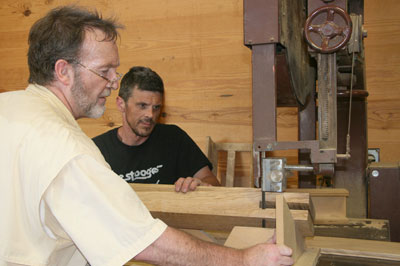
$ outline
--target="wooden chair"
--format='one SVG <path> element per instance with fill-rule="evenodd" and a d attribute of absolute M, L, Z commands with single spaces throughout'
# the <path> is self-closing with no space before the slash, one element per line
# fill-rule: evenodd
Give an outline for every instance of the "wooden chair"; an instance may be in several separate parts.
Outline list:
<path fill-rule="evenodd" d="M 210 136 L 207 136 L 206 145 L 206 154 L 208 158 L 211 162 L 213 166 L 212 172 L 216 177 L 218 173 L 218 151 L 227 151 L 227 162 L 225 184 L 226 187 L 233 187 L 234 183 L 235 167 L 236 152 L 252 152 L 252 143 L 218 143 L 213 141 Z M 252 163 L 250 163 L 250 175 L 252 175 L 252 170 L 253 168 Z"/>

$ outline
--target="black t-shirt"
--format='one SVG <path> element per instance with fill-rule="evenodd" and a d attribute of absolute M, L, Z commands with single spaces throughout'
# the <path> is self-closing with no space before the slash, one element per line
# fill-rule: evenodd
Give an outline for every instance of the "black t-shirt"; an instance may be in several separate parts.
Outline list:
<path fill-rule="evenodd" d="M 212 169 L 211 163 L 192 139 L 181 129 L 177 126 L 173 125 L 157 124 L 148 139 L 140 145 L 136 146 L 130 146 L 126 145 L 120 141 L 117 135 L 117 128 L 96 137 L 93 140 L 100 150 L 114 172 L 129 183 L 147 183 L 174 184 L 178 178 L 192 176 L 205 165 Z"/>

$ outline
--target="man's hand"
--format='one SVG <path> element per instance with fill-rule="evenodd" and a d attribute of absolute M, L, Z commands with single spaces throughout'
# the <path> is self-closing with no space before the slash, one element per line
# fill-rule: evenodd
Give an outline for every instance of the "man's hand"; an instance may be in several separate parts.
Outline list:
<path fill-rule="evenodd" d="M 175 191 L 177 192 L 181 192 L 185 193 L 189 191 L 194 191 L 197 187 L 198 186 L 211 186 L 210 184 L 203 182 L 198 178 L 194 177 L 188 177 L 184 178 L 182 177 L 175 182 Z"/>
<path fill-rule="evenodd" d="M 292 265 L 295 263 L 291 257 L 292 251 L 289 247 L 280 245 L 268 244 L 259 244 L 246 250 L 245 257 L 245 261 L 244 265 L 260 265 L 273 266 L 288 265 Z"/>
<path fill-rule="evenodd" d="M 213 243 L 203 241 L 190 236 L 184 232 L 168 227 L 160 237 L 136 256 L 135 259 L 157 265 L 175 265 L 179 266 L 192 265 L 203 265 L 218 266 L 222 265 L 237 266 L 274 266 L 291 265 L 294 263 L 291 257 L 292 251 L 289 247 L 274 244 L 275 239 L 272 239 L 266 243 L 257 245 L 244 250 L 229 248 L 217 245 Z"/>
<path fill-rule="evenodd" d="M 266 243 L 257 245 L 252 247 L 245 250 L 245 265 L 269 265 L 267 266 L 293 265 L 294 261 L 291 257 L 292 253 L 292 249 L 286 246 L 282 245 L 276 245 L 276 235 L 275 232 L 273 236 Z"/>

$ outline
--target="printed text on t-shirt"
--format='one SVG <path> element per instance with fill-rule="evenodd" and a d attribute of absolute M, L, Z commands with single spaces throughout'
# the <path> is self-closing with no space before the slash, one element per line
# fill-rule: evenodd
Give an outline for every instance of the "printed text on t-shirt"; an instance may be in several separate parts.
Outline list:
<path fill-rule="evenodd" d="M 120 177 L 124 179 L 126 181 L 130 181 L 132 182 L 136 180 L 143 180 L 153 178 L 151 177 L 159 172 L 159 168 L 163 167 L 163 165 L 158 165 L 155 167 L 151 167 L 147 169 L 133 171 L 133 170 L 125 174 L 126 175 L 121 174 Z"/>

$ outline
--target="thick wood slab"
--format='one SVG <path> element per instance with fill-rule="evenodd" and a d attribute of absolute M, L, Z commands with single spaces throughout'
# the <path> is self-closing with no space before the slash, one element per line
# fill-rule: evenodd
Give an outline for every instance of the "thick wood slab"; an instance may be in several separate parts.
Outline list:
<path fill-rule="evenodd" d="M 371 240 L 386 241 L 390 241 L 390 228 L 388 220 L 370 219 L 365 219 L 349 218 L 346 222 L 342 223 L 322 224 L 314 224 L 314 232 L 316 236 L 323 236 L 332 237 L 347 238 L 362 239 Z"/>
<path fill-rule="evenodd" d="M 348 190 L 341 188 L 325 188 L 323 189 L 287 189 L 287 192 L 308 193 L 310 194 L 311 201 L 310 208 L 310 213 L 313 218 L 314 224 L 342 224 L 348 221 L 346 214 L 347 198 L 349 194 Z"/>
<path fill-rule="evenodd" d="M 246 226 L 261 227 L 263 218 L 266 222 L 268 227 L 275 227 L 275 209 L 268 208 L 264 209 L 259 209 L 259 203 L 261 199 L 261 193 L 260 189 L 232 187 L 234 188 L 220 187 L 200 187 L 195 191 L 184 194 L 175 192 L 173 185 L 135 184 L 130 184 L 150 211 L 154 217 L 162 219 L 169 225 L 177 228 L 230 231 L 236 226 Z M 308 236 L 313 235 L 313 229 L 311 217 L 308 210 L 291 210 L 292 215 L 302 233 Z M 309 195 L 306 193 L 283 193 L 286 200 L 292 203 L 291 206 L 305 208 L 309 203 Z M 277 193 L 267 193 L 267 201 L 273 202 Z"/>
<path fill-rule="evenodd" d="M 306 238 L 306 244 L 307 248 L 321 248 L 321 254 L 327 254 L 358 257 L 382 259 L 387 260 L 400 261 L 400 243 L 396 242 L 379 241 L 369 240 L 365 240 L 345 238 L 323 237 L 317 236 L 313 236 L 315 237 Z"/>

